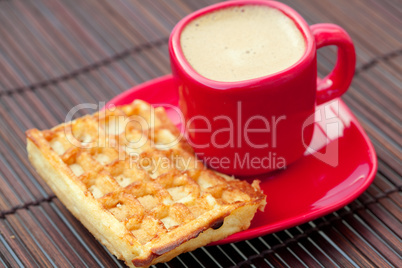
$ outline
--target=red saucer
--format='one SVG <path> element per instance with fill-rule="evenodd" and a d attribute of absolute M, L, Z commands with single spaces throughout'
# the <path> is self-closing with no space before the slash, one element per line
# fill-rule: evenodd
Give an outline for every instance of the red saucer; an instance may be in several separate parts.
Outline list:
<path fill-rule="evenodd" d="M 355 117 L 341 99 L 337 99 L 329 103 L 317 107 L 315 122 L 316 129 L 310 151 L 301 159 L 289 166 L 285 170 L 277 171 L 261 176 L 255 176 L 244 179 L 251 180 L 257 178 L 261 180 L 261 188 L 267 196 L 267 204 L 264 212 L 258 212 L 253 220 L 249 229 L 232 235 L 213 244 L 222 244 L 249 239 L 285 229 L 304 223 L 330 213 L 348 204 L 364 192 L 374 179 L 377 168 L 377 158 L 371 142 Z M 117 96 L 107 103 L 106 108 L 111 104 L 120 105 L 131 103 L 135 99 L 141 99 L 156 105 L 166 104 L 177 107 L 178 103 L 178 89 L 170 74 L 147 82 L 128 90 Z M 170 118 L 179 126 L 180 121 L 176 112 L 172 109 L 165 107 Z"/>

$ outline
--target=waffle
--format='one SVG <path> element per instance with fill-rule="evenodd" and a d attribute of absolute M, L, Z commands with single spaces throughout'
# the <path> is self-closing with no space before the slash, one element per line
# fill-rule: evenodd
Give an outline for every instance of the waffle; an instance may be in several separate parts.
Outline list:
<path fill-rule="evenodd" d="M 160 262 L 166 262 L 181 253 L 186 252 L 224 238 L 231 234 L 248 228 L 251 220 L 258 209 L 264 210 L 266 196 L 260 191 L 257 180 L 251 184 L 223 175 L 208 169 L 195 156 L 192 149 L 169 119 L 164 108 L 153 108 L 145 102 L 137 100 L 131 104 L 85 116 L 64 124 L 59 125 L 50 130 L 41 131 L 33 129 L 27 131 L 27 148 L 30 161 L 61 201 L 108 250 L 131 267 L 145 267 Z"/>

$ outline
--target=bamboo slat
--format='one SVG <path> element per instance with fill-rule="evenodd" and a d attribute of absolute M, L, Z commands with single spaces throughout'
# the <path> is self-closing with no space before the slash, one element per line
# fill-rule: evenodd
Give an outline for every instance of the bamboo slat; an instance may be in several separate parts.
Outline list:
<path fill-rule="evenodd" d="M 170 31 L 181 18 L 193 11 L 216 2 L 211 0 L 96 1 L 42 0 L 28 1 L 18 0 L 0 1 L 0 266 L 11 267 L 125 267 L 114 257 L 70 214 L 38 176 L 29 163 L 25 151 L 25 130 L 34 127 L 45 129 L 61 123 L 70 109 L 81 103 L 102 103 L 129 88 L 154 78 L 170 73 L 170 67 L 167 44 Z M 355 201 L 334 213 L 290 229 L 261 237 L 232 244 L 201 248 L 189 253 L 183 254 L 166 264 L 159 264 L 155 267 L 371 267 L 402 267 L 402 194 L 402 112 L 402 23 L 401 19 L 402 7 L 397 0 L 360 0 L 321 1 L 284 0 L 283 2 L 293 7 L 311 24 L 325 22 L 335 23 L 346 29 L 355 43 L 357 55 L 356 73 L 352 84 L 343 99 L 356 115 L 372 141 L 378 156 L 378 172 L 372 186 Z M 318 50 L 318 74 L 325 77 L 333 67 L 337 50 L 331 47 Z M 79 111 L 77 117 L 94 111 L 87 109 Z"/>

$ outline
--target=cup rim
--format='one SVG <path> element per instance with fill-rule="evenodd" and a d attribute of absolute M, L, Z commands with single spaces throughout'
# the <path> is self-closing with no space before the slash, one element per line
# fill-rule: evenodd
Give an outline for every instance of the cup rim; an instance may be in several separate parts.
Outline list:
<path fill-rule="evenodd" d="M 181 69 L 182 73 L 189 78 L 203 85 L 212 90 L 250 90 L 253 85 L 258 85 L 272 81 L 277 81 L 277 79 L 292 76 L 305 69 L 315 54 L 315 45 L 314 38 L 307 23 L 300 14 L 290 7 L 282 3 L 276 1 L 256 0 L 232 0 L 211 5 L 189 14 L 178 22 L 172 31 L 169 40 L 169 51 L 171 55 L 172 64 Z M 302 34 L 304 38 L 306 46 L 304 53 L 298 61 L 290 66 L 278 72 L 271 74 L 255 78 L 245 80 L 228 82 L 224 81 L 218 81 L 207 78 L 198 73 L 190 64 L 185 57 L 180 44 L 180 37 L 183 30 L 189 22 L 208 13 L 221 9 L 236 6 L 243 6 L 245 5 L 263 5 L 277 9 L 293 20 L 296 26 Z"/>

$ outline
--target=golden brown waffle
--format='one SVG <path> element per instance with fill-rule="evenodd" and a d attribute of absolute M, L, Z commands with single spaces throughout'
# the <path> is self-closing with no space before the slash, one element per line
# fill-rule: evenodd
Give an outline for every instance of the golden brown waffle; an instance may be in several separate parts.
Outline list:
<path fill-rule="evenodd" d="M 195 157 L 191 148 L 168 118 L 163 108 L 154 109 L 148 104 L 142 101 L 136 100 L 132 104 L 86 116 L 48 130 L 41 131 L 33 129 L 27 131 L 27 147 L 30 161 L 41 176 L 70 211 L 88 228 L 91 233 L 115 255 L 129 266 L 141 267 L 169 260 L 179 254 L 224 238 L 229 235 L 248 228 L 257 208 L 263 209 L 265 205 L 265 197 L 258 187 L 258 182 L 251 184 L 209 170 Z"/>

